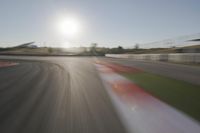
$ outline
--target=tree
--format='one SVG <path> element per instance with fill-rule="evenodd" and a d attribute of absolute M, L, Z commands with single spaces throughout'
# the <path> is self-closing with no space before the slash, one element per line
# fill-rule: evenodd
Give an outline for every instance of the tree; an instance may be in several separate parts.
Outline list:
<path fill-rule="evenodd" d="M 53 48 L 48 48 L 48 53 L 53 53 Z"/>
<path fill-rule="evenodd" d="M 117 53 L 123 53 L 124 50 L 122 46 L 118 46 L 117 51 Z"/>
<path fill-rule="evenodd" d="M 139 45 L 140 44 L 136 43 L 134 49 L 137 49 L 135 50 L 139 49 Z"/>
<path fill-rule="evenodd" d="M 92 43 L 91 46 L 93 48 L 95 48 L 99 45 L 96 43 Z"/>
<path fill-rule="evenodd" d="M 92 55 L 96 55 L 96 47 L 99 45 L 96 43 L 92 43 L 91 46 L 90 51 Z"/>
<path fill-rule="evenodd" d="M 118 46 L 118 50 L 123 50 L 123 47 L 122 46 Z"/>

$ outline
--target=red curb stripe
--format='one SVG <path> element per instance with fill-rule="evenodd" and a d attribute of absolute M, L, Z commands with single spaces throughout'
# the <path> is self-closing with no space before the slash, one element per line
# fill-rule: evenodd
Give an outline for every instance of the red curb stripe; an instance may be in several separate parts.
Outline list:
<path fill-rule="evenodd" d="M 103 65 L 110 68 L 114 71 L 118 73 L 137 73 L 142 72 L 142 70 L 134 67 L 124 66 L 119 64 L 113 63 L 109 63 L 100 61 L 96 61 L 97 64 Z"/>
<path fill-rule="evenodd" d="M 18 65 L 18 63 L 10 62 L 0 61 L 0 67 L 7 67 L 11 66 Z"/>
<path fill-rule="evenodd" d="M 118 81 L 120 82 L 112 83 L 110 83 L 112 87 L 112 90 L 118 97 L 125 102 L 129 103 L 133 101 L 133 97 L 134 99 L 138 99 L 142 100 L 139 102 L 144 102 L 142 101 L 146 102 L 147 99 L 145 98 L 149 98 L 147 97 L 151 95 L 149 94 L 140 87 L 135 84 L 126 82 L 121 81 L 123 82 Z"/>

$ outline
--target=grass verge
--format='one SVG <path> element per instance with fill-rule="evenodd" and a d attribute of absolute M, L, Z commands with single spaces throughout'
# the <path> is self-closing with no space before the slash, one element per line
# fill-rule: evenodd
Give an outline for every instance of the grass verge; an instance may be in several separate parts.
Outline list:
<path fill-rule="evenodd" d="M 126 77 L 131 80 L 135 83 L 154 96 L 174 107 L 184 112 L 195 119 L 199 121 L 200 121 L 200 86 L 195 85 L 181 81 L 169 78 L 166 77 L 144 72 L 145 73 L 129 74 L 122 74 Z"/>

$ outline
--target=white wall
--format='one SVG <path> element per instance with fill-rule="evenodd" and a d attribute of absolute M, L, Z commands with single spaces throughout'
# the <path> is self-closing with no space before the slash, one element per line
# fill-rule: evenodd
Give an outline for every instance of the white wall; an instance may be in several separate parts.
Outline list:
<path fill-rule="evenodd" d="M 200 53 L 176 53 L 174 54 L 106 54 L 106 57 L 119 58 L 126 58 L 138 60 L 145 60 L 162 61 L 167 61 L 178 62 L 195 63 L 200 63 Z"/>

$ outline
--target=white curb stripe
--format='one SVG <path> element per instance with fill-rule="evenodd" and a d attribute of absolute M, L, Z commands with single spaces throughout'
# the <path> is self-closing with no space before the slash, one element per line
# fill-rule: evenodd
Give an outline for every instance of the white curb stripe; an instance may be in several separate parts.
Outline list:
<path fill-rule="evenodd" d="M 172 107 L 155 98 L 150 95 L 145 95 L 141 93 L 132 96 L 128 104 L 126 104 L 122 100 L 116 93 L 112 91 L 111 84 L 118 83 L 116 82 L 121 82 L 130 83 L 130 81 L 119 75 L 103 65 L 96 65 L 100 73 L 100 77 L 101 77 L 108 92 L 119 114 L 121 119 L 127 128 L 130 133 L 185 133 L 199 133 L 200 131 L 200 124 L 196 121 L 182 113 L 178 111 Z M 126 97 L 126 95 L 125 95 L 121 97 Z"/>

